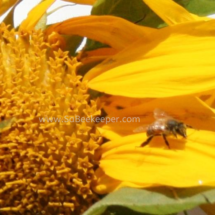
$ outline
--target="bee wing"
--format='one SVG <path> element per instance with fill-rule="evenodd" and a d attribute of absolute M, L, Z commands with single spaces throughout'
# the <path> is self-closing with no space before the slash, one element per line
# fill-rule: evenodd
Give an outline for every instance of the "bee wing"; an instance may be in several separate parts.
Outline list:
<path fill-rule="evenodd" d="M 158 120 L 161 119 L 171 119 L 174 117 L 172 117 L 162 110 L 160 109 L 155 109 L 154 112 L 154 118 Z"/>
<path fill-rule="evenodd" d="M 154 126 L 158 127 L 165 126 L 166 121 L 169 119 L 173 119 L 173 117 L 172 117 L 162 110 L 160 109 L 155 109 L 154 112 L 154 118 L 156 119 L 153 123 Z M 144 132 L 147 130 L 147 129 L 149 125 L 144 125 L 142 126 L 138 127 L 132 131 L 135 133 Z"/>
<path fill-rule="evenodd" d="M 134 129 L 133 132 L 136 133 L 145 132 L 147 130 L 148 126 L 149 125 L 143 125 L 141 126 L 140 126 Z"/>

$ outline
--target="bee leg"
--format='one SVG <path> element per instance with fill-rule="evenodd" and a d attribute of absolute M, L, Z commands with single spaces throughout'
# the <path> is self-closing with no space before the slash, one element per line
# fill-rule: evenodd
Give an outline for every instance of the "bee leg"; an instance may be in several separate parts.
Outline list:
<path fill-rule="evenodd" d="M 177 139 L 177 133 L 175 129 L 173 129 L 172 132 L 172 133 Z"/>
<path fill-rule="evenodd" d="M 149 145 L 149 143 L 152 139 L 154 136 L 149 136 L 151 137 L 148 137 L 146 141 L 141 144 L 140 147 L 143 147 L 147 145 L 148 143 Z"/>
<path fill-rule="evenodd" d="M 166 135 L 162 134 L 164 135 L 162 135 L 166 145 L 167 145 L 170 150 L 170 146 L 168 141 L 167 140 Z"/>
<path fill-rule="evenodd" d="M 186 127 L 190 128 L 194 128 L 191 126 L 186 124 Z"/>

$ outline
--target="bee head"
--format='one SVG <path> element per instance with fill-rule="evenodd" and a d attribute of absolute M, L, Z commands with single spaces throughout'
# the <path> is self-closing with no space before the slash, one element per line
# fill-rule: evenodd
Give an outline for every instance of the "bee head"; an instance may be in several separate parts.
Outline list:
<path fill-rule="evenodd" d="M 183 123 L 178 123 L 177 130 L 176 128 L 177 133 L 185 138 L 187 137 L 186 130 L 186 125 Z"/>

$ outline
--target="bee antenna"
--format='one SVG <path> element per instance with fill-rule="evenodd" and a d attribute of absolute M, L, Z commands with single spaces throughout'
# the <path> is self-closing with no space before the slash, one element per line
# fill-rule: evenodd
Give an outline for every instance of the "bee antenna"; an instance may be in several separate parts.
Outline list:
<path fill-rule="evenodd" d="M 198 129 L 186 124 L 186 127 L 191 128 L 196 130 L 200 130 Z"/>

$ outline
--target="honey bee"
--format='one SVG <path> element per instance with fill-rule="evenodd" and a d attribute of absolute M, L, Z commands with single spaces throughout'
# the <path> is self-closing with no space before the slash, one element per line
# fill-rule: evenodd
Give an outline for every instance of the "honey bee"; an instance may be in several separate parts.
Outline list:
<path fill-rule="evenodd" d="M 188 137 L 187 136 L 186 131 L 187 128 L 193 128 L 193 127 L 175 119 L 167 114 L 163 111 L 159 109 L 155 109 L 154 112 L 154 117 L 156 120 L 151 124 L 146 127 L 147 140 L 143 142 L 140 146 L 141 147 L 143 147 L 150 143 L 151 140 L 156 136 L 162 136 L 165 142 L 165 143 L 168 147 L 170 150 L 170 146 L 169 143 L 167 139 L 167 136 L 171 136 L 172 135 L 176 137 L 176 139 L 178 134 L 184 138 Z M 141 126 L 134 131 L 138 132 L 141 130 Z"/>

